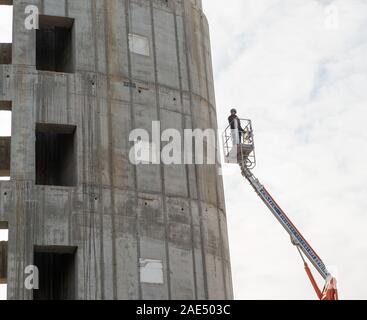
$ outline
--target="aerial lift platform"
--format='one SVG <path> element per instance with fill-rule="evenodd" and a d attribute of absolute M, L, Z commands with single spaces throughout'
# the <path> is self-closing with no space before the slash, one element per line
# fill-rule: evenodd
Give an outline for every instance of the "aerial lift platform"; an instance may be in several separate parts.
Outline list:
<path fill-rule="evenodd" d="M 226 163 L 233 164 L 239 164 L 241 170 L 242 176 L 246 178 L 257 194 L 282 226 L 290 236 L 292 244 L 296 247 L 303 261 L 306 272 L 317 295 L 320 300 L 338 300 L 337 284 L 336 280 L 327 269 L 321 258 L 317 254 L 295 226 L 289 218 L 266 189 L 253 174 L 252 171 L 256 166 L 256 159 L 253 128 L 251 120 L 244 119 L 240 119 L 243 131 L 240 136 L 238 129 L 233 130 L 230 124 L 223 134 L 224 157 Z M 325 281 L 324 290 L 320 290 L 306 260 L 310 261 Z"/>

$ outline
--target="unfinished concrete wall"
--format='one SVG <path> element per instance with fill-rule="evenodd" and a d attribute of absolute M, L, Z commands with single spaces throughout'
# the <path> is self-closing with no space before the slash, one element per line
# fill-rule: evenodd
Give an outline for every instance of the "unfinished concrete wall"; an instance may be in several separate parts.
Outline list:
<path fill-rule="evenodd" d="M 12 102 L 13 115 L 11 149 L 11 182 L 0 182 L 0 221 L 9 221 L 8 278 L 8 299 L 33 299 L 33 292 L 24 287 L 25 267 L 35 262 L 35 247 L 52 247 L 75 248 L 75 299 L 232 299 L 232 288 L 226 217 L 222 181 L 218 173 L 219 165 L 145 165 L 135 166 L 129 162 L 130 144 L 127 137 L 133 128 L 142 128 L 151 132 L 152 121 L 161 121 L 162 129 L 174 128 L 182 132 L 186 128 L 217 128 L 217 123 L 208 24 L 201 8 L 201 1 L 181 0 L 14 0 L 14 23 L 12 53 L 12 65 L 0 65 L 0 100 Z M 37 70 L 36 30 L 26 30 L 24 26 L 24 9 L 27 4 L 38 5 L 41 15 L 74 18 L 72 34 L 73 73 L 66 73 Z M 36 138 L 37 126 L 42 124 L 75 126 L 75 186 L 36 185 L 37 158 Z"/>

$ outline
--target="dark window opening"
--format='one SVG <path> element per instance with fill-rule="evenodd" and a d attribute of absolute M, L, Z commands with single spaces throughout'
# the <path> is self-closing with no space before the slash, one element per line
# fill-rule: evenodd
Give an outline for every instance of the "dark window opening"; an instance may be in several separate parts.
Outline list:
<path fill-rule="evenodd" d="M 36 124 L 36 185 L 47 185 L 71 187 L 77 185 L 76 172 L 76 138 L 75 140 L 76 126 L 66 125 L 42 124 Z"/>
<path fill-rule="evenodd" d="M 10 43 L 0 43 L 0 64 L 6 65 L 11 64 L 12 64 L 12 44 Z"/>
<path fill-rule="evenodd" d="M 6 300 L 7 298 L 7 274 L 8 254 L 7 255 L 8 248 L 8 224 L 9 223 L 0 221 L 0 300 Z"/>
<path fill-rule="evenodd" d="M 73 31 L 74 19 L 62 17 L 39 15 L 39 28 L 36 32 L 36 66 L 37 70 L 49 71 L 67 73 L 74 73 L 74 44 L 73 37 L 74 39 Z"/>
<path fill-rule="evenodd" d="M 76 278 L 76 257 L 76 247 L 56 247 L 35 247 L 34 254 L 34 265 L 37 266 L 39 273 L 39 290 L 33 290 L 33 300 L 75 300 L 76 294 L 75 290 Z"/>
<path fill-rule="evenodd" d="M 0 101 L 0 181 L 5 180 L 10 180 L 10 172 L 11 160 L 10 162 L 11 154 L 11 115 L 12 105 L 11 101 Z"/>

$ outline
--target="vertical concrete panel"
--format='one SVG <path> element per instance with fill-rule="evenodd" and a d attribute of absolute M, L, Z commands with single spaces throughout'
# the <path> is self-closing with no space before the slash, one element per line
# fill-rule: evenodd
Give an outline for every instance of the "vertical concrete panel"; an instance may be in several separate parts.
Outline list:
<path fill-rule="evenodd" d="M 12 212 L 16 212 L 16 214 L 9 215 L 9 230 L 8 253 L 8 299 L 30 299 L 33 293 L 25 288 L 24 283 L 25 267 L 33 264 L 33 252 L 34 234 L 32 231 L 34 226 L 33 221 L 34 216 L 37 209 L 36 204 L 32 196 L 32 187 L 31 183 L 23 182 L 17 182 L 13 200 Z"/>
<path fill-rule="evenodd" d="M 198 181 L 201 195 L 202 201 L 210 203 L 216 206 L 217 202 L 217 190 L 216 192 L 217 174 L 216 165 L 209 165 L 206 164 L 197 166 Z M 209 108 L 205 100 L 201 99 L 202 100 L 194 99 L 195 103 L 200 105 L 197 110 L 196 115 L 193 119 L 193 128 L 199 128 L 203 130 L 212 129 L 210 118 Z M 204 161 L 207 161 L 207 147 L 205 143 L 204 154 Z"/>
<path fill-rule="evenodd" d="M 202 16 L 202 21 L 201 23 L 203 32 L 201 33 L 203 38 L 202 40 L 203 42 L 203 51 L 205 63 L 206 73 L 206 77 L 208 85 L 208 87 L 207 85 L 209 97 L 208 98 L 209 103 L 215 108 L 216 104 L 215 98 L 214 83 L 214 77 L 212 65 L 212 60 L 211 47 L 209 27 L 206 16 Z"/>
<path fill-rule="evenodd" d="M 187 61 L 185 51 L 187 46 L 185 37 L 184 24 L 182 14 L 183 14 L 181 6 L 177 6 L 177 9 L 178 13 L 176 17 L 177 39 L 178 51 L 180 55 L 180 68 L 182 88 L 183 91 L 189 91 L 189 87 L 188 70 Z"/>
<path fill-rule="evenodd" d="M 192 221 L 193 244 L 194 252 L 195 267 L 197 299 L 201 300 L 203 299 L 207 299 L 206 292 L 206 262 L 204 253 L 203 248 L 203 244 L 202 240 L 203 240 L 201 229 L 201 218 L 199 205 L 197 201 L 191 201 Z"/>
<path fill-rule="evenodd" d="M 43 0 L 43 14 L 47 15 L 58 16 L 65 16 L 66 10 L 65 0 Z"/>
<path fill-rule="evenodd" d="M 190 209 L 189 210 L 190 203 L 181 199 L 171 197 L 167 198 L 168 226 L 168 232 L 169 248 L 172 289 L 172 299 L 177 300 L 190 300 L 195 299 L 195 277 L 193 261 L 193 248 Z"/>
<path fill-rule="evenodd" d="M 75 66 L 76 70 L 81 71 L 95 71 L 96 68 L 95 63 L 95 54 L 96 54 L 94 45 L 95 37 L 93 33 L 94 27 L 92 26 L 93 20 L 92 5 L 92 1 L 78 0 L 74 0 L 72 1 L 68 1 L 68 16 L 75 19 L 74 24 L 73 31 L 74 35 L 75 57 Z"/>
<path fill-rule="evenodd" d="M 92 99 L 86 96 L 82 95 L 71 95 L 70 101 L 72 113 L 71 119 L 68 120 L 68 123 L 74 123 L 76 126 L 75 138 L 76 140 L 76 150 L 75 148 L 77 162 L 77 166 L 76 170 L 77 174 L 76 180 L 80 183 L 89 183 L 92 176 L 87 173 L 96 170 L 91 169 L 93 156 L 91 146 L 94 141 L 91 141 L 92 135 L 90 135 L 93 131 L 93 123 L 88 122 L 83 120 L 85 117 L 90 119 L 90 116 L 93 116 L 93 111 L 95 104 L 89 103 Z"/>
<path fill-rule="evenodd" d="M 11 197 L 12 193 L 11 195 L 12 190 L 10 186 L 10 182 L 1 181 L 0 184 L 0 193 L 4 196 L 0 197 L 0 218 L 1 224 L 7 223 L 9 220 L 9 212 L 11 212 L 12 208 L 10 207 L 12 204 Z"/>
<path fill-rule="evenodd" d="M 195 161 L 194 155 L 191 155 L 191 163 L 193 163 L 186 166 L 186 170 L 188 170 L 188 180 L 189 178 L 188 184 L 189 182 L 190 198 L 193 199 L 198 199 L 197 181 L 196 168 L 198 168 L 194 165 Z M 185 129 L 193 130 L 192 120 L 191 116 L 185 116 Z"/>
<path fill-rule="evenodd" d="M 114 271 L 113 260 L 114 262 L 113 255 L 115 255 L 113 242 L 115 241 L 113 235 L 113 228 L 111 216 L 111 195 L 109 190 L 105 190 L 103 193 L 103 214 L 102 218 L 103 230 L 103 264 L 102 262 L 104 273 L 103 271 L 102 277 L 104 284 L 104 290 L 103 295 L 104 299 L 109 300 L 115 299 L 114 292 L 114 285 L 116 284 L 116 280 L 114 277 Z"/>
<path fill-rule="evenodd" d="M 167 268 L 166 243 L 165 225 L 164 214 L 162 208 L 163 205 L 161 197 L 150 195 L 152 194 L 139 194 L 138 208 L 139 210 L 140 238 L 140 258 L 145 259 L 156 260 L 162 263 L 163 269 L 163 279 L 162 283 L 149 283 L 141 282 L 142 294 L 142 299 L 150 300 L 168 299 L 168 273 L 170 272 Z"/>
<path fill-rule="evenodd" d="M 13 80 L 10 76 L 13 72 L 13 66 L 11 65 L 0 65 L 0 74 L 1 78 L 0 85 L 0 99 L 4 101 L 9 101 L 12 99 L 13 95 Z"/>
<path fill-rule="evenodd" d="M 11 176 L 18 180 L 34 180 L 35 176 L 35 170 L 34 166 L 35 158 L 34 144 L 35 140 L 35 124 L 34 117 L 35 113 L 34 94 L 33 88 L 36 81 L 35 77 L 30 74 L 19 73 L 15 78 L 13 84 L 18 89 L 14 92 L 12 108 L 12 129 L 13 133 L 12 138 L 11 163 Z"/>
<path fill-rule="evenodd" d="M 200 47 L 199 49 L 200 44 L 197 33 L 199 24 L 198 25 L 196 11 L 186 2 L 184 2 L 185 7 L 185 14 L 186 36 L 186 44 L 188 52 L 188 60 L 190 73 L 191 89 L 194 94 L 200 95 L 201 91 L 201 83 L 200 64 L 201 64 Z"/>
<path fill-rule="evenodd" d="M 165 187 L 167 195 L 173 195 L 177 196 L 188 197 L 188 188 L 186 178 L 186 169 L 184 165 L 178 164 L 174 164 L 170 165 L 164 165 L 164 175 Z M 178 138 L 183 137 L 182 120 L 182 114 L 168 111 L 161 109 L 161 115 L 162 131 L 172 129 L 176 130 L 179 134 Z M 182 149 L 174 151 L 182 154 Z M 184 145 L 182 140 L 178 142 Z M 181 156 L 183 162 L 183 153 Z M 162 145 L 167 145 L 167 142 Z"/>
<path fill-rule="evenodd" d="M 128 137 L 130 132 L 129 128 L 130 116 L 130 110 L 129 106 L 121 102 L 113 101 L 111 104 L 112 127 L 113 147 L 114 147 L 112 161 L 114 184 L 115 188 L 126 188 L 128 187 L 133 188 L 133 170 L 130 163 L 129 158 L 129 149 Z"/>
<path fill-rule="evenodd" d="M 144 82 L 153 83 L 155 78 L 153 58 L 152 26 L 151 24 L 152 18 L 150 12 L 150 7 L 148 2 L 144 3 L 144 4 L 140 1 L 130 1 L 130 32 L 147 38 L 149 43 L 150 52 L 150 56 L 145 56 L 133 53 L 131 54 L 132 74 L 132 78 Z"/>
<path fill-rule="evenodd" d="M 35 30 L 27 30 L 25 27 L 25 9 L 27 5 L 34 5 L 41 9 L 42 0 L 14 0 L 13 3 L 13 56 L 12 61 L 13 65 L 35 66 L 35 57 L 36 52 L 34 42 L 35 44 L 35 37 L 36 33 Z"/>
<path fill-rule="evenodd" d="M 105 3 L 106 8 L 105 11 L 105 17 L 104 19 L 107 26 L 105 36 L 107 40 L 106 44 L 100 43 L 98 44 L 102 46 L 108 46 L 107 51 L 108 70 L 111 75 L 128 77 L 128 52 L 127 43 L 126 20 L 125 1 L 117 0 L 111 0 L 106 2 Z"/>
<path fill-rule="evenodd" d="M 233 288 L 232 284 L 231 265 L 229 246 L 228 231 L 227 224 L 227 220 L 225 215 L 223 211 L 220 211 L 219 215 L 220 217 L 220 228 L 222 243 L 224 249 L 223 252 L 224 256 L 222 259 L 224 264 L 225 282 L 225 289 L 227 293 L 227 298 L 229 299 L 233 299 Z"/>
<path fill-rule="evenodd" d="M 116 224 L 116 258 L 117 266 L 116 270 L 117 278 L 117 298 L 121 300 L 134 300 L 139 298 L 139 275 L 138 258 L 137 254 L 138 250 L 138 243 L 136 238 L 137 228 L 137 224 L 135 202 L 134 195 L 119 193 L 116 192 L 116 208 L 117 208 L 115 224 Z"/>
<path fill-rule="evenodd" d="M 101 260 L 100 249 L 100 217 L 99 213 L 96 209 L 98 200 L 92 197 L 90 193 L 83 194 L 83 208 L 81 216 L 82 221 L 79 221 L 79 225 L 82 225 L 81 234 L 82 236 L 78 244 L 78 261 L 82 266 L 82 270 L 84 282 L 83 294 L 78 297 L 81 299 L 94 300 L 101 299 L 102 295 L 101 289 L 101 283 L 100 279 L 102 279 L 101 266 L 98 262 Z"/>
<path fill-rule="evenodd" d="M 157 121 L 158 119 L 156 108 L 154 108 L 152 103 L 155 103 L 155 94 L 151 91 L 145 91 L 141 94 L 147 96 L 146 100 L 148 103 L 143 105 L 137 104 L 133 106 L 135 117 L 135 128 L 142 129 L 148 132 L 151 140 L 153 134 L 152 129 L 152 121 Z M 161 192 L 161 188 L 160 177 L 161 177 L 159 165 L 153 164 L 141 164 L 136 166 L 137 172 L 137 184 L 138 190 L 149 192 L 150 191 L 157 192 Z"/>
<path fill-rule="evenodd" d="M 216 170 L 216 177 L 217 199 L 217 207 L 223 211 L 224 213 L 225 211 L 225 205 L 224 188 L 222 172 L 222 166 L 220 156 L 221 144 L 222 142 L 220 137 L 218 137 L 219 139 L 216 146 L 217 157 L 216 164 L 217 162 L 216 168 L 213 168 L 213 170 Z M 209 108 L 212 108 L 210 113 L 212 126 L 216 129 L 217 134 L 219 134 L 218 129 L 218 124 L 215 110 L 211 107 Z"/>
<path fill-rule="evenodd" d="M 203 32 L 202 21 L 202 14 L 198 11 L 194 11 L 193 14 L 194 18 L 193 22 L 194 24 L 193 29 L 194 27 L 193 41 L 195 41 L 195 45 L 193 54 L 194 58 L 194 66 L 197 71 L 198 69 L 199 79 L 199 84 L 198 82 L 199 88 L 195 91 L 202 97 L 207 98 L 208 94 L 207 81 L 207 69 L 206 71 L 207 66 L 205 60 L 205 36 Z"/>
<path fill-rule="evenodd" d="M 219 226 L 218 225 L 218 217 L 217 208 L 210 206 L 206 206 L 205 209 L 204 220 L 206 255 L 206 267 L 208 282 L 209 299 L 215 300 L 219 299 L 224 299 L 225 295 L 223 263 L 221 255 L 222 254 L 221 249 L 222 243 L 221 243 Z"/>
<path fill-rule="evenodd" d="M 107 103 L 106 99 L 99 99 L 99 105 L 100 115 L 99 119 L 100 135 L 99 140 L 100 138 L 100 147 L 99 149 L 100 153 L 100 157 L 99 157 L 101 165 L 101 185 L 107 186 L 111 184 L 110 178 L 111 176 L 110 172 L 113 170 L 110 165 L 109 158 L 109 153 L 108 153 L 110 145 L 109 138 L 109 133 L 108 135 L 109 129 Z"/>
<path fill-rule="evenodd" d="M 157 63 L 157 67 L 159 71 L 158 76 L 158 82 L 162 85 L 178 89 L 179 85 L 178 69 L 176 44 L 175 25 L 173 12 L 160 9 L 160 10 L 154 9 L 155 32 Z"/>
<path fill-rule="evenodd" d="M 107 71 L 107 53 L 106 55 L 107 50 L 106 45 L 107 29 L 107 24 L 105 11 L 106 9 L 106 5 L 104 1 L 92 0 L 92 8 L 94 17 L 93 22 L 93 26 L 92 24 L 93 29 L 95 48 L 96 71 L 105 74 Z"/>

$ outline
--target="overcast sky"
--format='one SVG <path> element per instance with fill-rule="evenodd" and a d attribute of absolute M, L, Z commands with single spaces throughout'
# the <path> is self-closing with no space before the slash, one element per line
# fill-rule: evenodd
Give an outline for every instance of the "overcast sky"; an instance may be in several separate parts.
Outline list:
<path fill-rule="evenodd" d="M 203 0 L 211 31 L 218 114 L 220 121 L 224 124 L 230 107 L 236 106 L 241 117 L 253 119 L 258 165 L 254 172 L 296 224 L 327 265 L 336 266 L 338 273 L 340 297 L 344 299 L 367 299 L 367 265 L 367 132 L 365 123 L 367 118 L 367 0 L 232 0 L 224 2 L 217 0 Z M 238 168 L 225 166 L 224 174 L 235 294 L 237 299 L 314 299 L 315 295 L 308 281 L 296 249 L 290 244 L 289 237 L 240 174 Z"/>
<path fill-rule="evenodd" d="M 341 299 L 367 299 L 367 230 L 367 158 L 366 102 L 367 98 L 367 0 L 232 0 L 224 2 L 219 0 L 203 0 L 211 31 L 219 122 L 225 126 L 229 108 L 236 106 L 242 118 L 252 118 L 255 130 L 258 165 L 254 172 L 296 224 L 327 265 L 336 267 Z M 238 167 L 224 165 L 224 173 L 235 297 L 239 299 L 316 299 L 303 269 L 303 265 L 295 248 L 290 244 L 289 237 L 240 174 Z M 0 17 L 0 42 L 10 42 L 11 38 L 5 27 L 6 19 L 1 8 Z M 9 130 L 0 122 L 0 134 Z M 323 283 L 315 272 L 321 287 Z"/>

